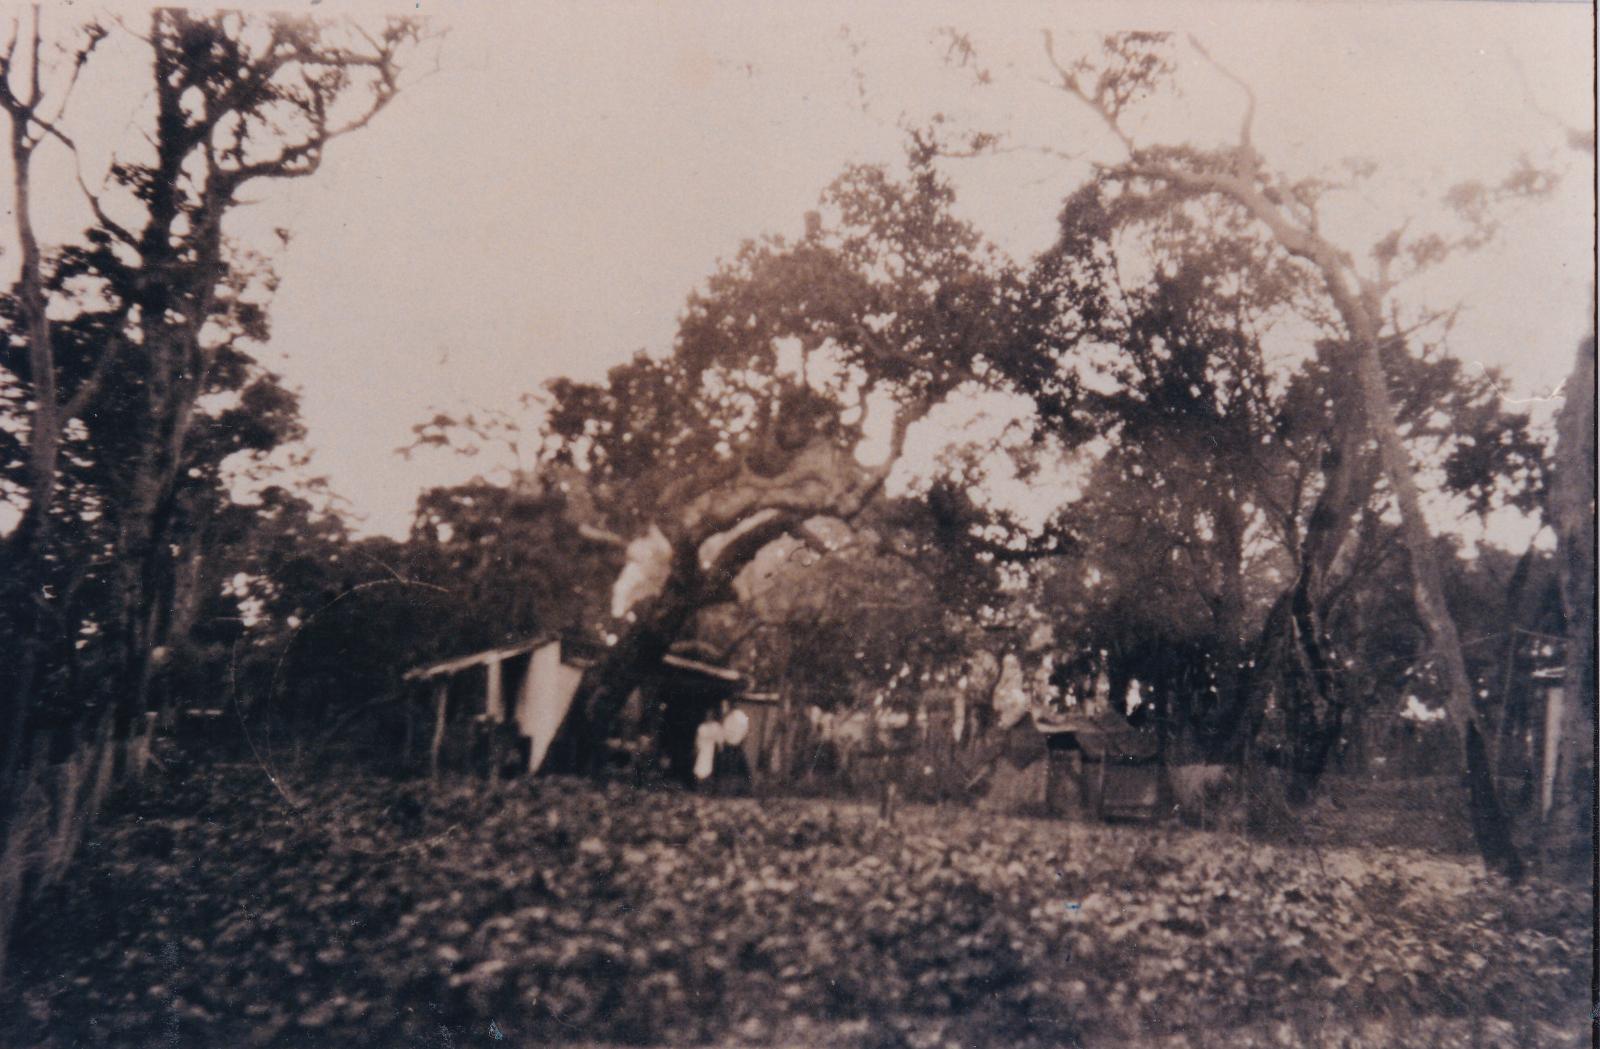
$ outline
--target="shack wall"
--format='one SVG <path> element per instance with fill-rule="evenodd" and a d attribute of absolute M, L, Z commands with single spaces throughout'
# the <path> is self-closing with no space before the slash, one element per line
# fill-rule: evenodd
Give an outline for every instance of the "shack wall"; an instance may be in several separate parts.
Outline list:
<path fill-rule="evenodd" d="M 582 675 L 581 669 L 562 663 L 560 641 L 553 641 L 533 651 L 518 696 L 515 717 L 519 732 L 530 740 L 528 772 L 536 772 L 540 768 L 550 747 L 569 711 Z"/>

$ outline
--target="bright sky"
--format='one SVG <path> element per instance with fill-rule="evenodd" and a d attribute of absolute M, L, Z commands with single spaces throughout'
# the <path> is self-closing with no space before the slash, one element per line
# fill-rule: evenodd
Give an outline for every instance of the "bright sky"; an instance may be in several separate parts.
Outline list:
<path fill-rule="evenodd" d="M 267 189 L 234 232 L 266 249 L 274 226 L 290 229 L 268 358 L 300 387 L 316 463 L 373 531 L 403 534 L 420 489 L 465 478 L 484 463 L 394 454 L 434 407 L 502 406 L 556 374 L 593 378 L 637 349 L 667 346 L 685 296 L 748 236 L 798 232 L 820 189 L 850 161 L 897 161 L 903 139 L 895 122 L 940 112 L 1014 130 L 1019 140 L 1109 157 L 1086 114 L 1032 79 L 1048 73 L 1038 30 L 1054 26 L 1062 53 L 1092 46 L 1089 30 L 1132 27 L 1192 29 L 1218 58 L 1254 84 L 1260 103 L 1256 141 L 1270 161 L 1304 174 L 1353 154 L 1382 164 L 1370 197 L 1354 202 L 1350 236 L 1381 229 L 1462 179 L 1503 175 L 1521 154 L 1569 169 L 1560 194 L 1515 212 L 1501 241 L 1407 293 L 1422 302 L 1467 305 L 1452 345 L 1458 355 L 1508 368 L 1519 397 L 1545 396 L 1562 381 L 1587 322 L 1593 274 L 1592 162 L 1566 145 L 1563 125 L 1592 128 L 1591 11 L 1587 4 L 1398 3 L 1029 5 L 661 3 L 421 3 L 407 6 L 449 28 L 437 72 L 413 86 L 369 129 L 337 145 L 313 181 Z M 1087 162 L 1017 153 L 955 167 L 966 215 L 1020 259 L 1048 244 L 1059 202 L 1085 175 Z M 137 48 L 126 42 L 103 57 L 104 83 L 87 85 L 70 118 L 100 151 L 137 149 Z M 1150 131 L 1206 135 L 1234 130 L 1239 96 L 1213 77 Z M 979 93 L 942 65 L 941 25 L 969 28 L 998 84 Z M 69 193 L 43 221 L 46 236 L 70 234 L 76 208 Z M 327 1 L 318 14 L 379 9 Z"/>

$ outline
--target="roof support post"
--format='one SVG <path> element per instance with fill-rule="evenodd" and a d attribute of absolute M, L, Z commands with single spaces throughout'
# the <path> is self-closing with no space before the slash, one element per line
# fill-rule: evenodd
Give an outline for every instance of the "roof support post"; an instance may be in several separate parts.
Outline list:
<path fill-rule="evenodd" d="M 436 682 L 434 691 L 435 711 L 434 729 L 430 749 L 430 777 L 436 780 L 439 776 L 441 752 L 445 735 L 449 690 L 449 678 L 445 674 Z"/>
<path fill-rule="evenodd" d="M 491 725 L 497 725 L 505 720 L 505 709 L 503 689 L 502 660 L 497 656 L 489 660 L 486 665 L 487 674 L 484 713 Z"/>

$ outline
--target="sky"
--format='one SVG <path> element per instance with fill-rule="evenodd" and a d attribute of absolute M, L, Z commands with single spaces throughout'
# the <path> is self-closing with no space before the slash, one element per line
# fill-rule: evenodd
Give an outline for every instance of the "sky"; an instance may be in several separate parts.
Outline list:
<path fill-rule="evenodd" d="M 898 163 L 905 124 L 943 113 L 954 122 L 1010 131 L 1019 151 L 952 166 L 962 213 L 1019 260 L 1048 245 L 1059 204 L 1111 145 L 1082 111 L 1038 79 L 1049 73 L 1039 30 L 1052 27 L 1062 52 L 1092 47 L 1094 31 L 1122 28 L 1188 29 L 1258 93 L 1257 146 L 1276 166 L 1307 175 L 1352 155 L 1375 159 L 1380 172 L 1329 228 L 1358 249 L 1407 216 L 1433 217 L 1432 202 L 1455 181 L 1502 176 L 1523 156 L 1566 172 L 1560 191 L 1544 202 L 1508 211 L 1504 235 L 1477 256 L 1453 262 L 1400 295 L 1408 305 L 1465 306 L 1450 345 L 1461 358 L 1507 369 L 1512 394 L 1548 417 L 1589 315 L 1593 270 L 1592 159 L 1567 147 L 1564 127 L 1593 128 L 1592 23 L 1588 4 L 1398 3 L 1010 4 L 866 4 L 418 2 L 402 6 L 324 1 L 308 8 L 321 16 L 412 11 L 449 32 L 413 71 L 417 78 L 372 126 L 336 145 L 313 180 L 263 188 L 229 232 L 273 254 L 280 280 L 265 359 L 300 389 L 315 472 L 327 475 L 365 532 L 405 533 L 418 492 L 484 470 L 484 459 L 397 455 L 416 425 L 440 408 L 502 407 L 556 375 L 592 379 L 638 350 L 668 348 L 685 297 L 748 237 L 799 232 L 821 189 L 850 162 Z M 113 38 L 68 114 L 92 171 L 114 152 L 138 149 L 138 111 L 149 101 L 137 43 Z M 1240 94 L 1199 66 L 1183 97 L 1140 129 L 1153 138 L 1213 139 L 1236 130 Z M 946 62 L 940 27 L 969 31 L 993 83 L 981 89 Z M 81 205 L 59 177 L 64 192 L 41 206 L 44 236 L 64 238 L 82 223 Z"/>

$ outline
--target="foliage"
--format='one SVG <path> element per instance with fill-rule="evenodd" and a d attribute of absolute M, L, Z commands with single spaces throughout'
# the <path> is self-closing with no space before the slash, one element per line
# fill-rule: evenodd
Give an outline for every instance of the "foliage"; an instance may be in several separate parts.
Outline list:
<path fill-rule="evenodd" d="M 1219 761 L 1236 759 L 1274 703 L 1288 711 L 1300 793 L 1320 775 L 1347 721 L 1371 695 L 1356 679 L 1388 627 L 1351 610 L 1385 601 L 1385 589 L 1410 590 L 1409 580 L 1379 570 L 1401 560 L 1402 532 L 1383 522 L 1397 504 L 1368 433 L 1351 366 L 1352 340 L 1330 308 L 1324 276 L 1268 216 L 1279 205 L 1304 222 L 1328 186 L 1298 186 L 1290 204 L 1271 186 L 1258 198 L 1242 171 L 1272 181 L 1248 143 L 1249 117 L 1237 155 L 1215 157 L 1182 147 L 1139 149 L 1126 139 L 1127 161 L 1104 167 L 1064 203 L 1057 243 L 1037 260 L 1029 279 L 1048 336 L 1035 354 L 1004 362 L 1012 382 L 1036 401 L 1042 423 L 1084 462 L 1084 494 L 1058 515 L 1057 526 L 1072 537 L 1076 555 L 1042 575 L 1042 598 L 1073 624 L 1070 641 L 1080 659 L 1105 658 L 1117 696 L 1130 676 L 1142 682 L 1159 730 Z M 1501 395 L 1498 377 L 1474 375 L 1447 351 L 1449 317 L 1427 317 L 1409 328 L 1388 320 L 1377 355 L 1409 455 L 1439 465 L 1441 488 L 1473 512 L 1537 506 L 1544 485 L 1543 446 Z M 1173 70 L 1168 38 L 1130 34 L 1107 39 L 1101 69 L 1089 61 L 1059 68 L 1063 89 L 1089 103 L 1116 134 L 1123 111 L 1147 99 Z M 1420 673 L 1428 654 L 1412 648 L 1410 670 Z M 1387 654 L 1376 661 L 1387 669 L 1402 662 Z"/>
<path fill-rule="evenodd" d="M 74 879 L 24 930 L 9 1040 L 36 1046 L 114 1044 L 338 1045 L 624 1043 L 931 1045 L 1004 1036 L 1010 1044 L 1279 1044 L 1285 1030 L 1301 1044 L 1338 1044 L 1338 1031 L 1390 1045 L 1427 1032 L 1441 1045 L 1583 1036 L 1587 908 L 1580 894 L 1545 883 L 1518 889 L 1450 862 L 1390 851 L 1266 848 L 1215 835 L 1121 830 L 910 809 L 896 827 L 879 826 L 867 812 L 802 802 L 738 803 L 537 779 L 490 794 L 473 785 L 394 785 L 359 776 L 293 786 L 302 808 L 290 810 L 253 766 L 212 770 L 107 824 Z"/>
<path fill-rule="evenodd" d="M 295 397 L 253 356 L 270 331 L 266 311 L 277 282 L 259 249 L 229 236 L 227 218 L 262 183 L 314 175 L 332 141 L 362 128 L 398 94 L 400 58 L 424 39 L 421 22 L 398 17 L 371 29 L 313 19 L 160 9 L 150 13 L 146 35 L 89 22 L 80 30 L 89 43 L 52 61 L 35 14 L 25 34 L 20 17 L 3 54 L 0 97 L 12 125 L 15 220 L 26 258 L 18 285 L 0 304 L 0 429 L 6 434 L 0 493 L 23 518 L 0 542 L 0 633 L 19 655 L 0 671 L 0 718 L 5 725 L 0 765 L 0 823 L 7 822 L 25 742 L 48 728 L 83 733 L 109 708 L 122 738 L 152 702 L 174 649 L 183 649 L 202 605 L 218 613 L 221 549 L 245 542 L 252 506 L 232 496 L 237 475 L 264 470 L 269 452 L 300 436 Z M 28 199 L 46 196 L 27 163 L 42 145 L 78 153 L 66 104 L 83 66 L 107 38 L 138 50 L 149 73 L 140 146 L 112 157 L 99 195 L 78 184 L 94 220 L 78 238 L 47 250 L 35 243 Z"/>
<path fill-rule="evenodd" d="M 457 487 L 430 489 L 419 498 L 416 518 L 405 548 L 407 576 L 448 589 L 459 624 L 439 624 L 439 631 L 457 651 L 508 643 L 538 632 L 590 627 L 601 622 L 608 591 L 606 580 L 616 569 L 614 552 L 583 542 L 569 507 L 574 499 L 555 484 L 536 486 L 524 482 L 507 487 L 472 481 Z"/>

